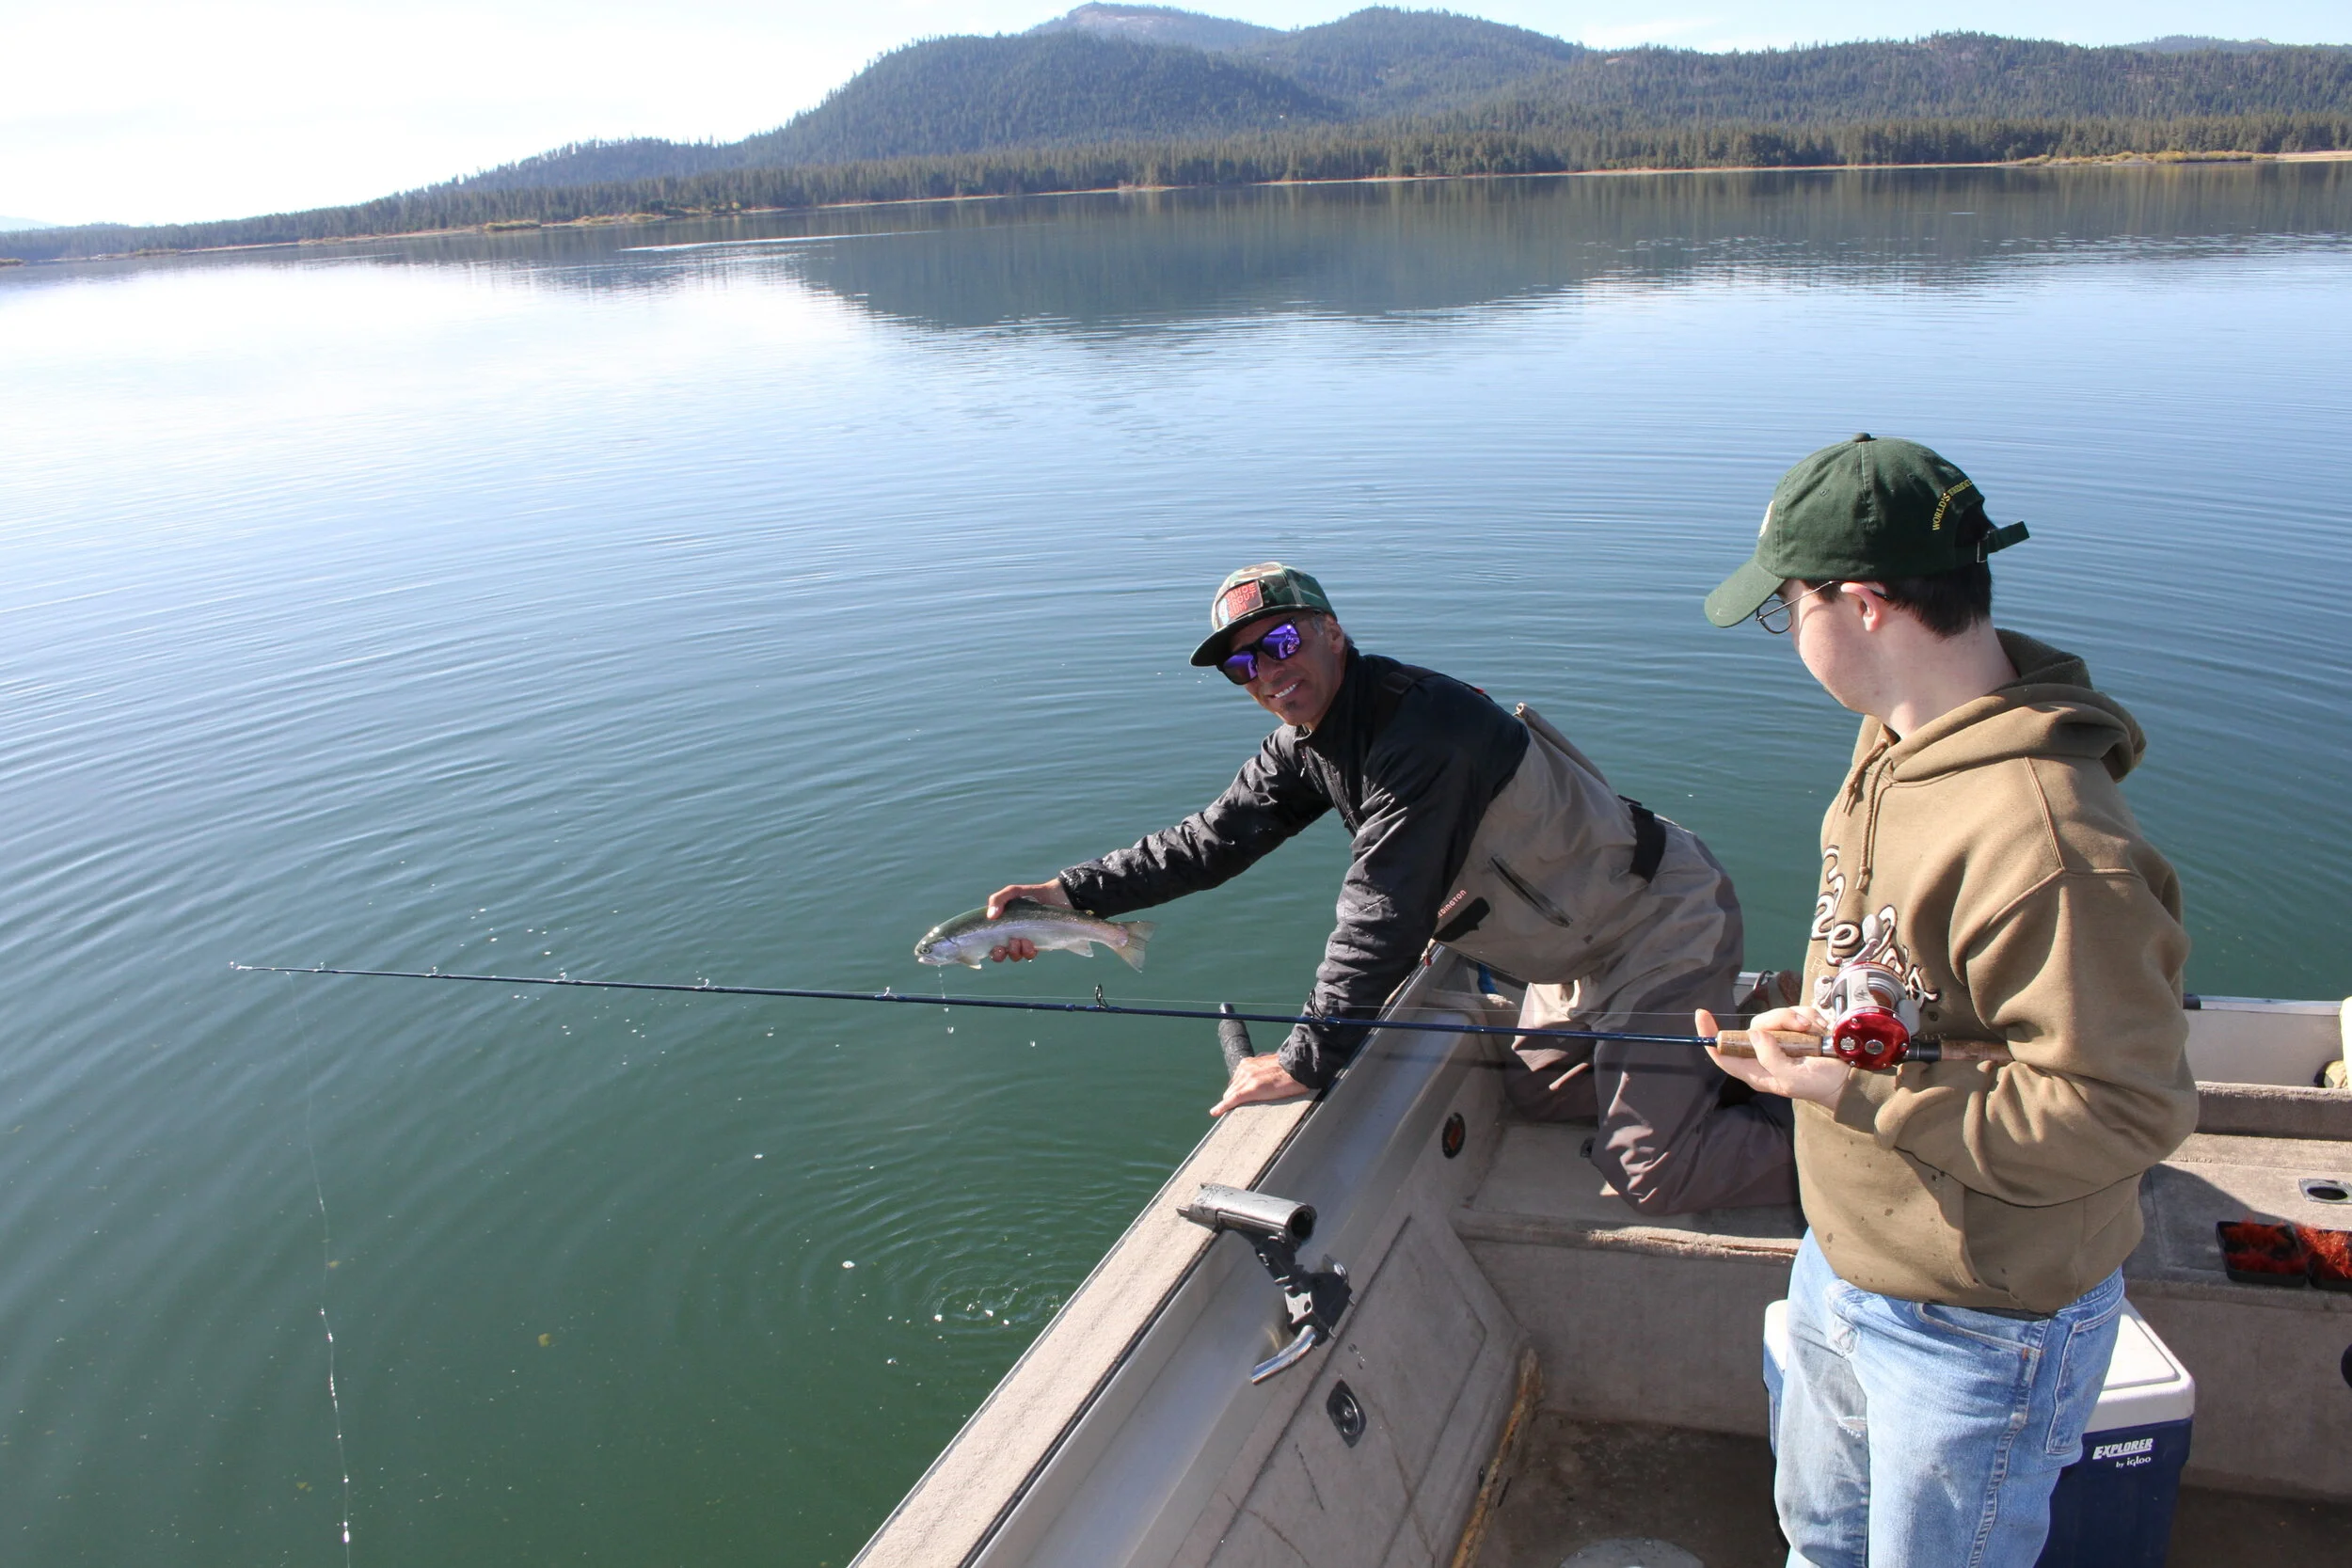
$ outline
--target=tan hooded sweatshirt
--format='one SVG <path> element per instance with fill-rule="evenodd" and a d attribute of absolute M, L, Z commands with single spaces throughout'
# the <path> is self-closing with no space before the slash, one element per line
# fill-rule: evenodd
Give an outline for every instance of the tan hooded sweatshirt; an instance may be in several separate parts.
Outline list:
<path fill-rule="evenodd" d="M 2117 783 L 2144 754 L 2145 737 L 2127 711 L 2092 689 L 2081 660 L 2016 634 L 1998 634 L 2019 678 L 1896 741 L 1877 719 L 1865 720 L 1848 780 L 1823 818 L 1823 877 L 1806 962 L 1811 999 L 1820 1002 L 1837 964 L 1861 953 L 1893 963 L 1904 975 L 1925 1037 L 2007 1041 L 2013 1064 L 1908 1063 L 1892 1072 L 1851 1071 L 1835 1107 L 1799 1103 L 1796 1143 L 1804 1205 L 1820 1247 L 1845 1281 L 1890 1296 L 1980 1308 L 2052 1313 L 2117 1268 L 2141 1237 L 2138 1178 L 2180 1145 L 2196 1122 L 2196 1091 L 2185 1058 L 2181 985 L 2187 946 L 2174 871 L 2142 837 Z"/>

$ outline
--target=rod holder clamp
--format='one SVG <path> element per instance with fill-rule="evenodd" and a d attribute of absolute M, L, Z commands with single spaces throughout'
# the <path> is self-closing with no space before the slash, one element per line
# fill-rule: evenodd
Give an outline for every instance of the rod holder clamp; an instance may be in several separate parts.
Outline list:
<path fill-rule="evenodd" d="M 1204 1182 L 1192 1201 L 1180 1211 L 1185 1218 L 1215 1232 L 1233 1231 L 1243 1236 L 1281 1291 L 1292 1339 L 1281 1351 L 1252 1368 L 1250 1382 L 1258 1385 L 1290 1368 L 1332 1336 L 1353 1295 L 1344 1267 L 1327 1259 L 1324 1269 L 1309 1271 L 1299 1260 L 1296 1249 L 1311 1238 L 1316 1215 L 1311 1206 L 1274 1195 Z"/>

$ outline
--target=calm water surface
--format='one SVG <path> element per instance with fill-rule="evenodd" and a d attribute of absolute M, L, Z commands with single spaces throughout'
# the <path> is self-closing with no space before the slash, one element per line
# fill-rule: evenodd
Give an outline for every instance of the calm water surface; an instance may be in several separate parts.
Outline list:
<path fill-rule="evenodd" d="M 840 1564 L 1201 1132 L 1219 1072 L 1206 1029 L 917 1010 L 234 975 L 231 959 L 920 990 L 913 938 L 991 890 L 1120 844 L 1205 801 L 1263 733 L 1257 709 L 1183 662 L 1225 569 L 1277 556 L 1317 571 L 1360 641 L 1540 705 L 1633 793 L 1700 830 L 1739 879 L 1758 963 L 1798 956 L 1818 816 L 1852 731 L 1775 639 L 1707 627 L 1697 600 L 1746 550 L 1773 480 L 1798 455 L 1859 429 L 1930 440 L 2035 536 L 1998 562 L 2003 621 L 2082 652 L 2153 737 L 2131 798 L 2185 878 L 2201 990 L 2337 997 L 2352 990 L 2341 804 L 2352 693 L 2352 167 L 1594 179 L 998 203 L 23 270 L 0 279 L 0 979 L 9 1002 L 0 1106 L 0 1560 L 29 1564 Z M 1148 975 L 1059 956 L 968 989 L 1295 1003 L 1319 948 L 1345 846 L 1327 823 L 1236 884 L 1168 910 Z"/>

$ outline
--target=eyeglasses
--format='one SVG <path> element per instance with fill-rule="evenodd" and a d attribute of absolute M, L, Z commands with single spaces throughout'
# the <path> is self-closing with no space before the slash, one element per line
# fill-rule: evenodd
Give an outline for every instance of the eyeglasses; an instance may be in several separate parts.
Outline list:
<path fill-rule="evenodd" d="M 1775 635 L 1786 633 L 1792 624 L 1795 605 L 1803 600 L 1841 587 L 1842 582 L 1831 581 L 1808 590 L 1792 599 L 1780 591 L 1775 591 L 1754 614 L 1754 618 L 1769 632 Z"/>
<path fill-rule="evenodd" d="M 1274 662 L 1286 660 L 1297 653 L 1304 640 L 1295 623 L 1283 622 L 1273 626 L 1260 639 L 1230 652 L 1217 666 L 1229 680 L 1236 685 L 1247 685 L 1257 677 L 1260 657 Z"/>

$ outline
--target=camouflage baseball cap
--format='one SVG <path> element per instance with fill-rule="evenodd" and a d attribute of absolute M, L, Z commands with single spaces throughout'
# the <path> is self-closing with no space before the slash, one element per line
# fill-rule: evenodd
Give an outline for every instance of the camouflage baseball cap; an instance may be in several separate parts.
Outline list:
<path fill-rule="evenodd" d="M 1225 578 L 1216 590 L 1211 608 L 1212 634 L 1194 650 L 1189 662 L 1196 667 L 1217 664 L 1229 645 L 1229 635 L 1240 626 L 1287 611 L 1306 610 L 1335 614 L 1322 587 L 1311 576 L 1276 562 L 1243 567 Z"/>
<path fill-rule="evenodd" d="M 1913 441 L 1861 435 L 1806 456 L 1781 479 L 1768 506 L 1753 558 L 1707 596 L 1705 613 L 1718 626 L 1733 626 L 1752 615 L 1788 580 L 1873 580 L 1933 576 L 1963 569 L 2028 536 L 2023 522 L 1992 529 L 1981 495 L 1967 475 L 1935 452 Z"/>

